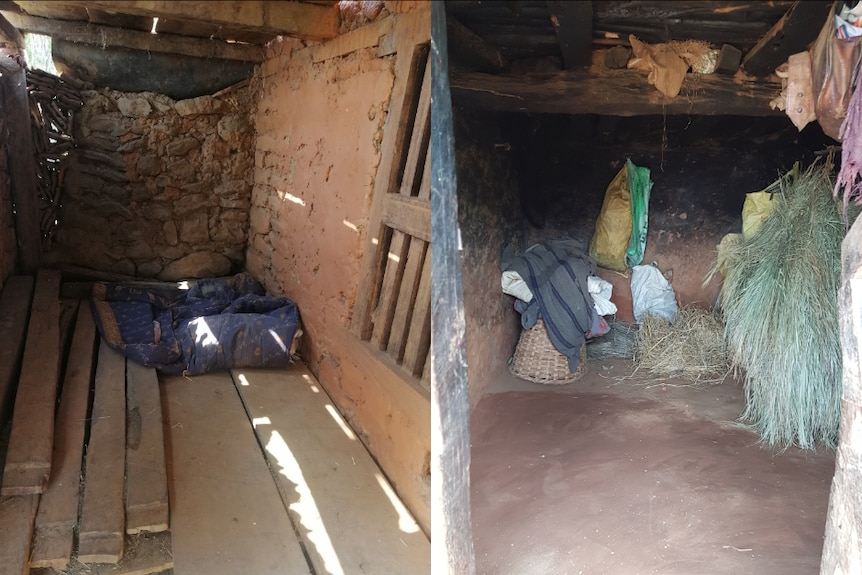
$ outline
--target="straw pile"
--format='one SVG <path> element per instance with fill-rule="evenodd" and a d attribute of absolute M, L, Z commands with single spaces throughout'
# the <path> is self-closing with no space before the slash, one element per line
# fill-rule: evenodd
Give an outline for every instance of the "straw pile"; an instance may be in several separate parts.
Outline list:
<path fill-rule="evenodd" d="M 724 344 L 724 327 L 717 313 L 690 306 L 681 309 L 672 323 L 663 318 L 650 314 L 642 321 L 637 340 L 637 352 L 635 360 L 635 370 L 646 369 L 653 375 L 674 377 L 691 380 L 695 384 L 718 383 L 724 380 L 729 371 L 729 367 Z"/>
<path fill-rule="evenodd" d="M 827 167 L 811 167 L 792 182 L 783 182 L 774 212 L 756 235 L 728 246 L 726 271 L 720 300 L 725 320 L 725 339 L 733 367 L 743 372 L 746 406 L 741 418 L 760 434 L 762 442 L 770 446 L 813 448 L 820 442 L 834 447 L 838 430 L 842 367 L 837 308 L 837 296 L 840 280 L 840 249 L 845 230 L 840 206 L 832 197 L 833 187 Z"/>

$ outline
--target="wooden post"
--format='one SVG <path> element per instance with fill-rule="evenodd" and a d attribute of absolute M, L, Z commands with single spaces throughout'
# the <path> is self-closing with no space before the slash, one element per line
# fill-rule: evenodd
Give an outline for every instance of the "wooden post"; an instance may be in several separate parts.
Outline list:
<path fill-rule="evenodd" d="M 30 121 L 30 108 L 28 100 L 26 76 L 26 71 L 9 58 L 0 57 L 0 68 L 2 92 L 7 131 L 5 140 L 7 147 L 12 196 L 15 207 L 19 266 L 24 274 L 35 274 L 40 262 L 41 254 L 36 174 L 37 170 Z"/>
<path fill-rule="evenodd" d="M 431 138 L 432 160 L 432 227 L 434 234 L 432 245 L 432 321 L 431 414 L 432 478 L 431 509 L 434 534 L 432 541 L 433 572 L 437 574 L 472 575 L 476 572 L 472 539 L 469 487 L 470 448 L 469 437 L 469 407 L 466 363 L 464 345 L 465 332 L 458 235 L 457 205 L 451 100 L 449 92 L 445 13 L 443 3 L 434 2 L 432 6 L 432 123 Z"/>

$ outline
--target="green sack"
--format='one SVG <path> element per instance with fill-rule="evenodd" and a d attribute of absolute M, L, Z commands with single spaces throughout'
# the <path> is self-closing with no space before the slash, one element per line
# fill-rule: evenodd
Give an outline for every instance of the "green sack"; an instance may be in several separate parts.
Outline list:
<path fill-rule="evenodd" d="M 625 260 L 628 267 L 634 267 L 642 262 L 644 255 L 647 236 L 648 222 L 648 206 L 650 193 L 654 183 L 650 180 L 650 172 L 649 168 L 636 166 L 627 158 L 627 167 L 631 206 L 632 228 L 631 236 L 625 256 Z"/>

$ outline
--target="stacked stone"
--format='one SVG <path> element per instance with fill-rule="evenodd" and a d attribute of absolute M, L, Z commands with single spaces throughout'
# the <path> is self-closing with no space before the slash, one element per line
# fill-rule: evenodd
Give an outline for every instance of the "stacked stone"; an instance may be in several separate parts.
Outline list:
<path fill-rule="evenodd" d="M 95 270 L 137 277 L 170 280 L 226 275 L 243 267 L 253 180 L 254 144 L 252 89 L 246 85 L 219 94 L 175 102 L 164 95 L 149 93 L 126 94 L 109 90 L 83 92 L 84 103 L 76 127 L 77 148 L 68 170 L 62 223 L 51 259 Z"/>

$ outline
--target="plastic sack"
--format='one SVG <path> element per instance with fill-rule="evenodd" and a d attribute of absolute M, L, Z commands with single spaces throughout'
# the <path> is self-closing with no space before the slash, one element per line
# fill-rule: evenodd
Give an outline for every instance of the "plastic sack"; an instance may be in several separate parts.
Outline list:
<path fill-rule="evenodd" d="M 517 271 L 509 270 L 502 272 L 501 285 L 503 293 L 513 296 L 525 302 L 529 302 L 533 299 L 533 295 L 528 285 Z"/>
<path fill-rule="evenodd" d="M 638 167 L 628 159 L 626 163 L 629 188 L 632 222 L 632 231 L 625 259 L 627 266 L 632 267 L 641 263 L 644 256 L 648 226 L 648 207 L 650 194 L 653 184 L 650 178 L 650 170 L 645 167 Z"/>
<path fill-rule="evenodd" d="M 631 279 L 631 286 L 634 318 L 640 324 L 647 314 L 653 314 L 672 322 L 676 318 L 678 311 L 675 293 L 672 287 L 656 266 L 652 265 L 640 265 L 632 268 Z"/>
<path fill-rule="evenodd" d="M 598 266 L 622 273 L 626 273 L 626 254 L 632 233 L 632 222 L 631 197 L 628 182 L 628 165 L 624 165 L 607 188 L 600 213 L 596 222 L 595 230 L 589 246 L 589 256 L 594 259 Z"/>
<path fill-rule="evenodd" d="M 811 51 L 812 88 L 815 99 L 815 113 L 824 133 L 837 141 L 841 141 L 840 134 L 841 124 L 846 116 L 855 83 L 855 77 L 862 52 L 860 48 L 860 38 L 841 39 L 836 34 L 834 5 Z"/>
<path fill-rule="evenodd" d="M 782 181 L 786 180 L 792 184 L 799 172 L 799 164 L 797 161 L 791 170 L 760 192 L 747 193 L 742 210 L 742 236 L 745 241 L 750 240 L 760 229 L 762 225 L 770 216 L 774 209 L 773 194 L 781 192 Z"/>
<path fill-rule="evenodd" d="M 590 276 L 587 277 L 588 290 L 592 298 L 595 310 L 599 316 L 612 315 L 618 312 L 617 307 L 611 300 L 613 287 L 611 283 L 596 276 Z"/>

